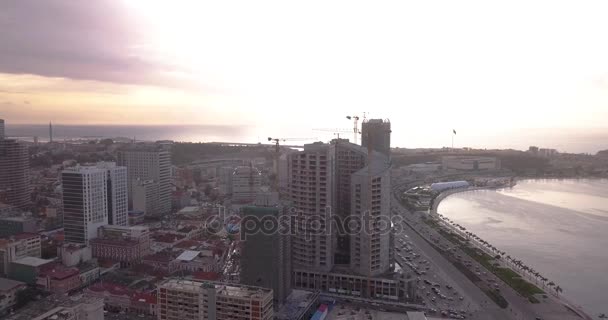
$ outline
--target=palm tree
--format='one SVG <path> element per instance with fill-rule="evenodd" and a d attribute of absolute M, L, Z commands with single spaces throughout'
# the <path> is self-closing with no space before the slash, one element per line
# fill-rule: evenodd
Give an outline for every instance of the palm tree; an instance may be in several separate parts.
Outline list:
<path fill-rule="evenodd" d="M 563 292 L 563 290 L 559 285 L 555 287 L 555 291 L 557 295 L 558 297 L 559 295 L 559 293 Z"/>

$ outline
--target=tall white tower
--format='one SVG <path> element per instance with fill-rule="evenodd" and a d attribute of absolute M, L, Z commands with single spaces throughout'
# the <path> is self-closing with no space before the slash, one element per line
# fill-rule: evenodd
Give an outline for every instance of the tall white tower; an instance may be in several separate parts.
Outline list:
<path fill-rule="evenodd" d="M 107 195 L 108 217 L 108 224 L 112 225 L 127 226 L 128 224 L 128 183 L 127 168 L 123 166 L 118 166 L 113 162 L 99 162 L 96 166 L 107 171 Z"/>
<path fill-rule="evenodd" d="M 108 187 L 108 177 L 107 170 L 93 166 L 78 166 L 65 169 L 62 173 L 63 201 L 64 221 L 65 243 L 88 244 L 89 240 L 97 237 L 98 228 L 108 224 L 108 203 L 107 199 Z"/>

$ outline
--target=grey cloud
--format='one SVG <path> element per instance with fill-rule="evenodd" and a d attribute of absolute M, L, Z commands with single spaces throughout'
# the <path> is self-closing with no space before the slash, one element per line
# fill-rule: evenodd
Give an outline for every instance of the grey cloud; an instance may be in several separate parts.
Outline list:
<path fill-rule="evenodd" d="M 148 60 L 133 50 L 140 44 L 140 25 L 118 0 L 2 0 L 0 4 L 0 73 L 27 74 L 132 84 L 148 84 L 166 86 L 180 85 L 179 81 L 175 82 L 166 76 L 165 71 L 176 71 L 171 66 Z"/>

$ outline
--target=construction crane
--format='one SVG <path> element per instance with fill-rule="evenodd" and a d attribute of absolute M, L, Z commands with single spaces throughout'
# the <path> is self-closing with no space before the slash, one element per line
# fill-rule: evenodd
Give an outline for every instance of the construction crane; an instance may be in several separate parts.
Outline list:
<path fill-rule="evenodd" d="M 295 138 L 275 138 L 269 137 L 266 139 L 270 142 L 274 141 L 275 145 L 275 156 L 273 162 L 273 174 L 274 172 L 276 178 L 275 183 L 278 179 L 278 165 L 280 150 L 280 142 L 293 141 L 298 141 L 315 140 L 318 138 L 317 137 Z M 276 184 L 275 187 L 276 189 Z"/>
<path fill-rule="evenodd" d="M 338 140 L 340 138 L 340 134 L 343 133 L 351 133 L 352 131 L 351 129 L 337 128 L 315 128 L 317 129 L 313 129 L 313 131 L 326 132 L 332 133 L 337 136 Z"/>
<path fill-rule="evenodd" d="M 355 115 L 353 116 L 346 116 L 347 119 L 352 120 L 353 120 L 353 129 L 352 131 L 354 135 L 354 143 L 357 144 L 358 133 L 359 134 L 361 133 L 359 129 L 358 128 L 358 122 L 360 118 L 359 116 Z"/>

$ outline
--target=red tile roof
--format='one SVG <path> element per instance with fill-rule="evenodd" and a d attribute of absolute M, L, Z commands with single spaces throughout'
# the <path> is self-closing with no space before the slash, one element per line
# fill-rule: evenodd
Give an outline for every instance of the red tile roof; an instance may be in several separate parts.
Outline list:
<path fill-rule="evenodd" d="M 138 292 L 136 292 L 132 294 L 131 299 L 131 303 L 143 303 L 141 302 L 148 304 L 156 304 L 157 299 L 155 295 L 144 293 Z"/>
<path fill-rule="evenodd" d="M 219 280 L 220 276 L 220 274 L 216 272 L 194 272 L 192 275 L 196 279 L 213 281 Z"/>
<path fill-rule="evenodd" d="M 76 268 L 67 268 L 60 264 L 53 264 L 44 267 L 40 272 L 40 275 L 49 277 L 55 280 L 61 280 L 66 279 L 70 277 L 76 276 L 80 274 L 79 270 Z"/>

